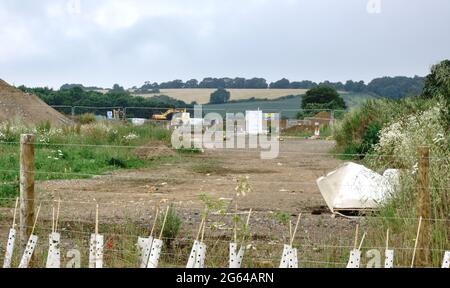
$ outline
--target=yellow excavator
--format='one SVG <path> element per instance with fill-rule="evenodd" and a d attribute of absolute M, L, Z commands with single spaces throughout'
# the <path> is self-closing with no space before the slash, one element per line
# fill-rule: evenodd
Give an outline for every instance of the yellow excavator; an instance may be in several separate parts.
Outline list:
<path fill-rule="evenodd" d="M 186 113 L 187 111 L 187 109 L 183 108 L 172 108 L 168 110 L 165 113 L 161 114 L 156 114 L 152 115 L 152 119 L 155 120 L 161 121 L 164 120 L 170 120 L 170 116 L 171 116 L 175 113 Z"/>

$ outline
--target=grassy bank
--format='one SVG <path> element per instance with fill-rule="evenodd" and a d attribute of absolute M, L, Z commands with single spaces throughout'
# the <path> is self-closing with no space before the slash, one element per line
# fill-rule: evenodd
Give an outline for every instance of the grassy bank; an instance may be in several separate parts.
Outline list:
<path fill-rule="evenodd" d="M 160 155 L 144 159 L 135 153 L 135 149 L 140 146 L 150 146 L 168 144 L 170 139 L 170 132 L 149 124 L 142 126 L 134 126 L 117 122 L 94 122 L 89 124 L 72 126 L 61 129 L 54 129 L 47 124 L 43 124 L 36 128 L 30 128 L 20 125 L 1 124 L 0 129 L 0 165 L 2 172 L 0 176 L 0 198 L 16 197 L 18 193 L 19 169 L 19 149 L 20 133 L 32 133 L 36 134 L 35 157 L 36 180 L 87 178 L 107 172 L 119 169 L 127 169 L 148 167 L 172 160 L 177 157 Z"/>
<path fill-rule="evenodd" d="M 445 100 L 441 98 L 428 99 L 414 98 L 410 98 L 398 101 L 380 100 L 367 102 L 361 109 L 350 112 L 336 127 L 334 134 L 337 144 L 337 149 L 345 159 L 360 160 L 366 166 L 380 173 L 389 168 L 401 169 L 400 185 L 393 194 L 380 207 L 373 218 L 367 218 L 366 222 L 372 236 L 367 238 L 367 242 L 370 247 L 383 247 L 386 240 L 386 235 L 388 228 L 392 236 L 390 240 L 391 247 L 400 247 L 396 260 L 396 264 L 402 266 L 409 266 L 412 258 L 413 250 L 418 224 L 418 219 L 421 213 L 418 209 L 418 151 L 420 147 L 428 147 L 430 152 L 429 165 L 429 182 L 431 219 L 423 219 L 430 228 L 421 232 L 428 236 L 430 240 L 428 246 L 423 248 L 429 249 L 430 253 L 427 266 L 439 266 L 443 256 L 443 251 L 448 249 L 450 242 L 450 199 L 448 194 L 450 166 L 450 139 L 447 118 L 448 108 Z"/>

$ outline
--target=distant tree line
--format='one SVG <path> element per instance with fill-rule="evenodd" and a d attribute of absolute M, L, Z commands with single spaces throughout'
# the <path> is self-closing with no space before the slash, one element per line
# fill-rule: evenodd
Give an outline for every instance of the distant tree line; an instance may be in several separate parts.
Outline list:
<path fill-rule="evenodd" d="M 46 103 L 51 106 L 74 106 L 97 107 L 139 107 L 139 109 L 127 109 L 127 117 L 149 118 L 151 115 L 165 111 L 165 108 L 189 108 L 192 106 L 180 100 L 175 99 L 165 95 L 160 95 L 149 98 L 142 97 L 133 95 L 120 86 L 115 84 L 112 89 L 105 93 L 94 91 L 90 91 L 79 86 L 68 87 L 65 89 L 55 90 L 48 88 L 28 88 L 24 86 L 17 87 L 23 91 L 36 95 Z M 106 113 L 106 109 L 93 109 L 77 109 L 74 111 L 78 114 L 89 112 L 103 115 Z M 59 108 L 58 110 L 67 114 L 71 113 L 70 109 Z M 156 109 L 141 109 L 144 108 L 161 108 L 160 110 Z"/>
<path fill-rule="evenodd" d="M 310 89 L 319 86 L 329 86 L 339 91 L 353 92 L 358 93 L 371 93 L 380 96 L 395 99 L 399 99 L 408 96 L 415 96 L 420 94 L 424 86 L 425 77 L 416 76 L 412 77 L 398 76 L 396 77 L 386 77 L 376 78 L 367 84 L 363 81 L 357 81 L 349 80 L 344 83 L 326 81 L 318 83 L 308 80 L 292 82 L 285 78 L 268 84 L 265 78 L 254 78 L 248 79 L 239 77 L 233 78 L 214 78 L 210 77 L 204 78 L 200 83 L 197 79 L 192 79 L 185 82 L 181 80 L 176 80 L 160 83 L 146 81 L 141 88 L 133 87 L 136 92 L 147 93 L 159 93 L 159 89 L 205 88 L 214 89 L 306 89 Z"/>
<path fill-rule="evenodd" d="M 60 90 L 65 90 L 70 89 L 76 87 L 78 87 L 84 90 L 102 90 L 103 88 L 98 87 L 94 86 L 90 86 L 86 87 L 81 84 L 65 84 L 60 87 Z"/>

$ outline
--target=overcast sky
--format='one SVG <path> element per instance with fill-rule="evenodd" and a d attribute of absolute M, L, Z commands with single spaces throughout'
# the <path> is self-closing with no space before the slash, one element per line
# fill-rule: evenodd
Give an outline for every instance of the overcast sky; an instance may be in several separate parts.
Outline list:
<path fill-rule="evenodd" d="M 367 81 L 383 75 L 426 75 L 431 65 L 444 58 L 450 58 L 450 0 L 261 0 L 146 0 L 0 0 L 0 78 L 16 85 L 59 87 L 63 83 L 78 83 L 107 87 L 117 83 L 125 86 L 142 85 L 144 81 L 162 81 L 208 77 L 265 77 L 269 82 L 285 77 L 291 80 L 342 81 L 349 79 Z"/>

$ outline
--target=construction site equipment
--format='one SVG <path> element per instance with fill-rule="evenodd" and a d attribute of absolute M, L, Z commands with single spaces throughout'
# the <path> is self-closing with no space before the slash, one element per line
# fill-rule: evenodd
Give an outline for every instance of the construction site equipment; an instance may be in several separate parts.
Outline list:
<path fill-rule="evenodd" d="M 152 115 L 152 119 L 155 120 L 160 120 L 158 121 L 166 120 L 170 120 L 170 117 L 175 113 L 185 113 L 188 111 L 184 108 L 170 108 L 172 109 L 168 109 L 165 113 L 161 114 L 156 114 Z"/>

